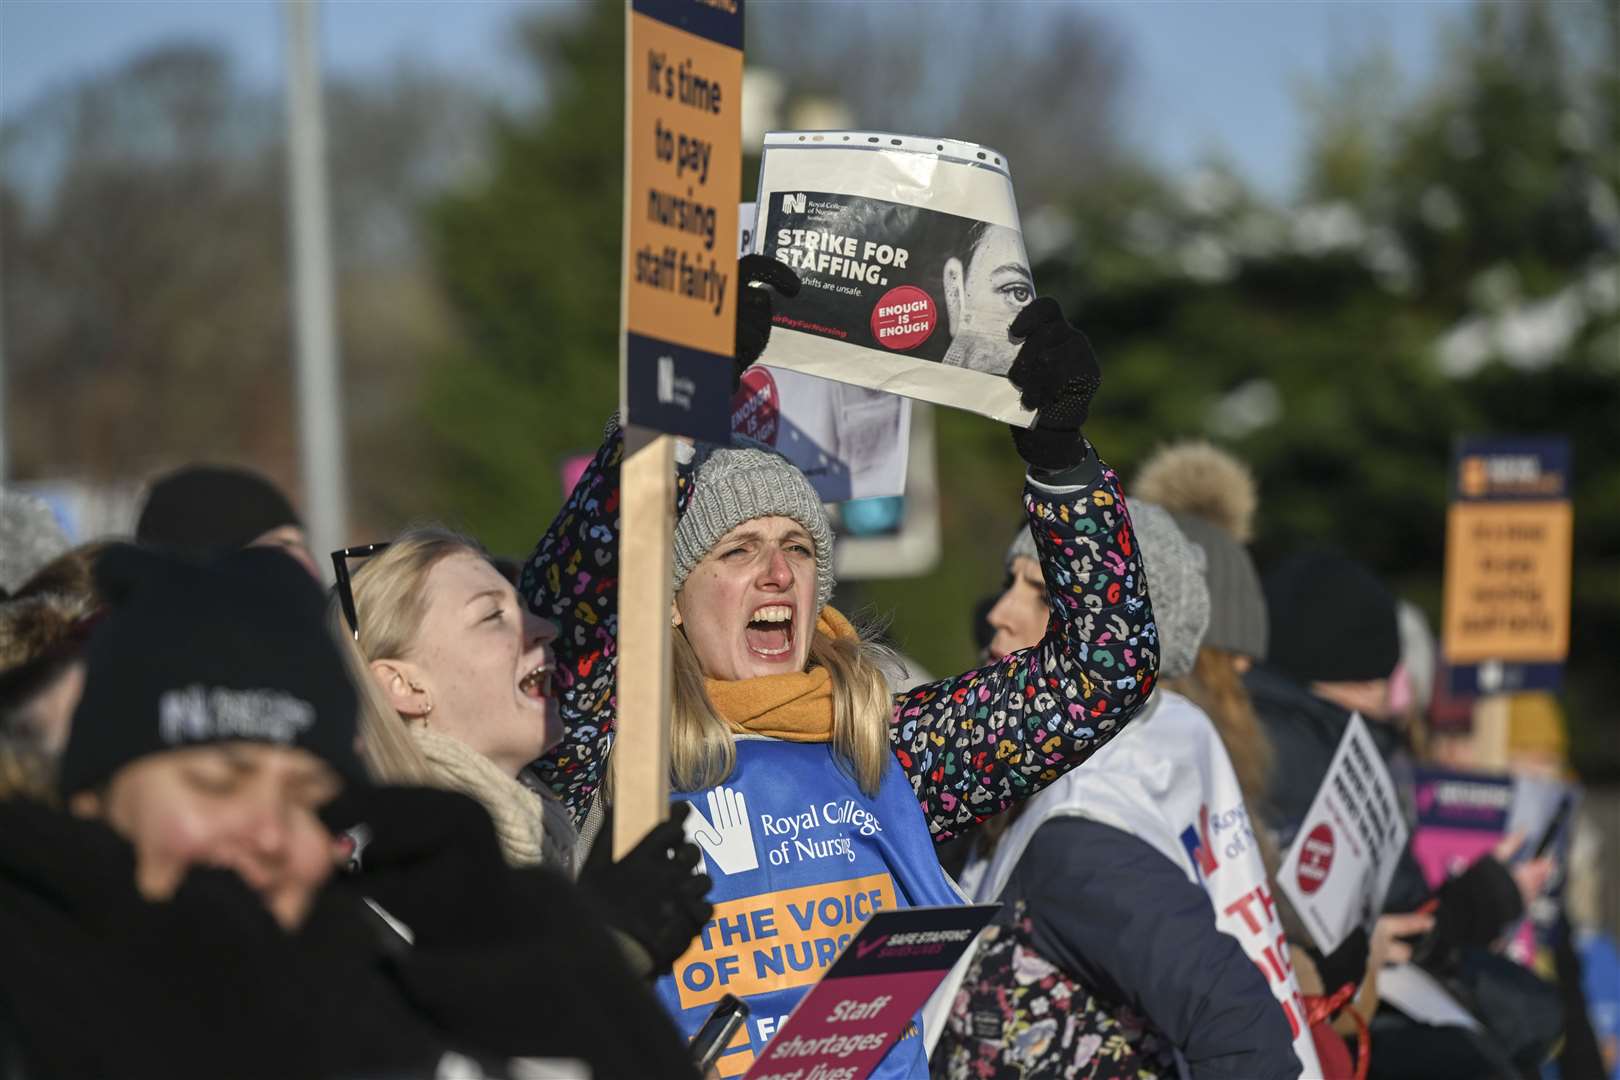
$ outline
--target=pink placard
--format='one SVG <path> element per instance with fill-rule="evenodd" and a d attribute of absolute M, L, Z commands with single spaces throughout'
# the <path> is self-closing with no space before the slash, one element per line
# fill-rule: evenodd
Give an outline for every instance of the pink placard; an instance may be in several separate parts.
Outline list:
<path fill-rule="evenodd" d="M 744 1080 L 865 1080 L 891 1050 L 917 1012 L 1000 906 L 992 905 L 912 908 L 877 912 L 853 938 L 816 986 L 802 999 L 745 1075 Z"/>

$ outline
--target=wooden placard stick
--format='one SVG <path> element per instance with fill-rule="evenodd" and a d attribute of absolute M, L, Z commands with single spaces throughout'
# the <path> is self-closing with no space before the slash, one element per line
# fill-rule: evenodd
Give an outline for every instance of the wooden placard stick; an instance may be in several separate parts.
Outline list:
<path fill-rule="evenodd" d="M 674 485 L 674 437 L 632 426 L 625 432 L 625 454 L 621 475 L 621 572 L 619 586 L 617 732 L 611 763 L 614 798 L 613 858 L 621 858 L 653 827 L 669 814 L 669 724 L 672 694 L 670 588 L 673 573 Z"/>

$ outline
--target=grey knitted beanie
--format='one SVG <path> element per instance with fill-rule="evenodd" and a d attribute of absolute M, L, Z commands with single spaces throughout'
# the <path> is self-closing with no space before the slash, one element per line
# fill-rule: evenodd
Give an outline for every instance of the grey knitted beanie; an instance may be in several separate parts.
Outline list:
<path fill-rule="evenodd" d="M 1029 558 L 1039 563 L 1039 553 L 1027 523 L 1018 531 L 1008 548 L 1005 557 L 1005 569 L 1011 572 L 1014 562 L 1019 558 Z"/>
<path fill-rule="evenodd" d="M 1156 505 L 1138 500 L 1130 503 L 1129 512 L 1141 552 L 1160 643 L 1160 679 L 1174 679 L 1192 672 L 1199 648 L 1209 624 L 1211 609 L 1209 591 L 1204 578 L 1205 558 L 1203 550 L 1184 535 L 1168 511 Z"/>
<path fill-rule="evenodd" d="M 1184 535 L 1204 550 L 1206 560 L 1205 577 L 1211 600 L 1210 622 L 1203 644 L 1263 661 L 1267 658 L 1269 629 L 1266 601 L 1257 570 L 1245 547 L 1221 527 L 1195 515 L 1172 514 Z"/>
<path fill-rule="evenodd" d="M 757 448 L 717 447 L 709 450 L 698 466 L 690 500 L 674 531 L 674 589 L 677 594 L 692 570 L 726 533 L 747 521 L 770 516 L 789 517 L 805 527 L 814 543 L 817 575 L 816 603 L 818 612 L 831 598 L 835 584 L 832 563 L 833 534 L 821 500 L 802 472 L 779 454 Z"/>

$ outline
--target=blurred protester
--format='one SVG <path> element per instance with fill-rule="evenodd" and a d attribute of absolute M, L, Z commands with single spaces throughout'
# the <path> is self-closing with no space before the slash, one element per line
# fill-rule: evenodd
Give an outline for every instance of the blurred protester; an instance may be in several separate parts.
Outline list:
<path fill-rule="evenodd" d="M 1256 811 L 1263 802 L 1274 755 L 1240 677 L 1268 654 L 1269 624 L 1259 575 L 1245 545 L 1253 536 L 1253 518 L 1258 506 L 1258 490 L 1251 471 L 1235 457 L 1203 440 L 1182 440 L 1159 448 L 1144 462 L 1133 487 L 1138 499 L 1159 504 L 1170 512 L 1178 529 L 1203 552 L 1203 577 L 1210 596 L 1210 622 L 1200 641 L 1192 671 L 1165 684 L 1195 702 L 1213 722 L 1236 772 L 1268 873 L 1276 871 L 1276 842 Z"/>
<path fill-rule="evenodd" d="M 1181 529 L 1205 551 L 1205 577 L 1211 593 L 1211 621 L 1190 676 L 1166 684 L 1200 705 L 1215 724 L 1239 780 L 1250 827 L 1269 878 L 1273 881 L 1281 858 L 1277 838 L 1264 813 L 1269 778 L 1276 759 L 1241 677 L 1267 657 L 1270 628 L 1260 578 L 1244 545 L 1254 537 L 1254 517 L 1259 507 L 1258 488 L 1250 469 L 1233 455 L 1203 440 L 1183 440 L 1158 449 L 1143 466 L 1135 486 L 1141 498 L 1163 499 Z M 1377 1008 L 1377 973 L 1386 957 L 1402 958 L 1405 947 L 1394 939 L 1430 929 L 1431 917 L 1418 913 L 1383 916 L 1369 939 L 1358 932 L 1331 956 L 1322 956 L 1284 894 L 1272 889 L 1298 980 L 1308 1001 L 1338 993 L 1345 984 L 1358 984 L 1354 996 L 1341 1011 L 1313 1026 L 1314 1045 L 1326 1076 L 1350 1076 L 1353 1066 L 1341 1038 L 1358 1032 L 1357 1017 L 1371 1016 Z"/>
<path fill-rule="evenodd" d="M 1564 712 L 1555 695 L 1545 691 L 1524 691 L 1507 695 L 1508 724 L 1507 737 L 1507 769 L 1512 775 L 1565 783 L 1571 776 L 1568 754 L 1569 743 Z"/>
<path fill-rule="evenodd" d="M 36 496 L 0 487 L 0 601 L 14 593 L 33 573 L 68 549 L 69 541 L 48 504 Z"/>
<path fill-rule="evenodd" d="M 82 655 L 102 605 L 92 578 L 93 565 L 106 545 L 89 543 L 58 556 L 21 584 L 11 598 L 0 602 L 0 735 L 31 744 L 48 758 L 54 758 L 66 744 L 70 721 L 83 687 L 84 673 Z"/>
<path fill-rule="evenodd" d="M 1306 553 L 1285 560 L 1264 579 L 1272 641 L 1267 662 L 1249 671 L 1245 681 L 1276 755 L 1264 812 L 1282 844 L 1291 842 L 1327 772 L 1352 712 L 1360 713 L 1386 759 L 1401 746 L 1401 733 L 1389 725 L 1391 684 L 1401 655 L 1395 599 L 1369 569 L 1340 554 Z M 1546 858 L 1506 865 L 1514 844 L 1478 861 L 1432 895 L 1409 849 L 1403 851 L 1383 909 L 1391 914 L 1433 909 L 1433 928 L 1399 950 L 1438 976 L 1479 1011 L 1493 1042 L 1476 1040 L 1461 1028 L 1429 1028 L 1383 1008 L 1373 1022 L 1372 1076 L 1476 1077 L 1539 1064 L 1560 1031 L 1556 997 L 1548 986 L 1490 950 L 1505 928 L 1518 919 L 1542 888 L 1552 867 Z"/>
<path fill-rule="evenodd" d="M 73 816 L 21 799 L 0 803 L 0 996 L 12 1024 L 12 1057 L 26 1076 L 324 1075 L 336 1064 L 424 1065 L 435 1058 L 435 1046 L 390 995 L 367 994 L 353 1011 L 350 1039 L 338 1042 L 316 1012 L 337 1005 L 341 964 L 322 949 L 294 946 L 324 937 L 335 911 L 319 901 L 332 867 L 329 840 L 314 809 L 360 773 L 352 751 L 353 694 L 329 642 L 322 648 L 315 590 L 288 591 L 290 564 L 265 557 L 215 576 L 185 578 L 122 548 L 105 556 L 103 580 L 115 591 L 130 590 L 126 605 L 101 628 L 89 650 L 86 686 L 61 763 L 59 785 Z M 398 1051 L 367 1063 L 350 1056 L 365 1047 Z"/>
<path fill-rule="evenodd" d="M 1160 636 L 1162 685 L 1127 729 L 1090 759 L 1004 818 L 999 842 L 983 844 L 962 880 L 977 901 L 1006 904 L 978 948 L 952 1001 L 949 1020 L 933 1059 L 934 1075 L 966 1080 L 1029 1076 L 1141 1077 L 1178 1075 L 1178 1054 L 1192 1077 L 1294 1077 L 1302 1074 L 1289 1019 L 1262 971 L 1235 936 L 1218 927 L 1213 906 L 1209 874 L 1220 857 L 1225 882 L 1245 873 L 1242 892 L 1269 886 L 1257 849 L 1245 844 L 1243 794 L 1214 724 L 1194 703 L 1165 687 L 1192 674 L 1212 613 L 1203 555 L 1162 508 L 1137 500 L 1131 510 Z M 1028 647 L 1041 637 L 1044 581 L 1026 530 L 1007 553 L 1014 579 L 991 613 L 993 656 Z M 1222 855 L 1188 850 L 1186 834 L 1210 848 L 1212 820 Z M 1298 1006 L 1291 979 L 1283 996 Z"/>
<path fill-rule="evenodd" d="M 740 903 L 790 890 L 872 879 L 884 907 L 960 902 L 933 853 L 933 843 L 1047 785 L 1110 738 L 1151 692 L 1157 667 L 1151 611 L 1116 478 L 1100 464 L 1080 432 L 1100 376 L 1088 345 L 1049 299 L 1032 303 L 1010 327 L 1024 342 L 1010 375 L 1038 416 L 1034 429 L 1013 431 L 1029 471 L 1024 501 L 1051 587 L 1051 626 L 1039 645 L 986 667 L 890 697 L 877 650 L 833 606 L 832 535 L 822 504 L 803 474 L 775 454 L 748 448 L 710 448 L 679 465 L 674 600 L 675 697 L 671 747 L 674 788 L 694 809 L 695 835 L 716 878 L 711 900 Z M 532 609 L 559 624 L 557 681 L 565 711 L 565 740 L 538 765 L 590 833 L 603 817 L 602 785 L 614 740 L 620 433 L 610 434 L 524 570 L 520 591 Z M 828 801 L 849 811 L 816 829 L 812 840 L 837 847 L 837 857 L 769 860 L 752 822 L 799 815 Z M 738 372 L 760 356 L 770 324 L 769 294 L 747 287 L 740 308 Z M 798 980 L 746 996 L 757 1018 L 785 1017 L 807 988 Z M 904 1038 L 874 1076 L 926 1076 L 922 1041 Z M 738 276 L 792 291 L 798 282 L 779 262 L 744 259 Z M 705 1010 L 681 1008 L 672 977 L 663 978 L 659 991 L 684 1032 L 694 1031 Z M 702 956 L 726 948 L 717 934 Z"/>
<path fill-rule="evenodd" d="M 1406 736 L 1404 740 L 1415 760 L 1426 760 L 1430 735 L 1428 717 L 1436 692 L 1436 683 L 1440 673 L 1438 643 L 1426 616 L 1415 604 L 1402 599 L 1398 605 L 1398 625 L 1401 657 L 1392 687 L 1390 705 L 1391 723 Z"/>
<path fill-rule="evenodd" d="M 416 527 L 396 538 L 348 577 L 339 575 L 339 590 L 350 588 L 348 609 L 341 595 L 332 604 L 333 627 L 358 650 L 364 754 L 374 776 L 386 783 L 425 784 L 461 793 L 477 801 L 493 820 L 503 858 L 514 867 L 544 866 L 571 878 L 578 870 L 576 830 L 563 803 L 526 767 L 560 739 L 561 721 L 553 686 L 555 625 L 524 610 L 513 588 L 476 541 L 439 527 Z M 651 834 L 619 864 L 596 858 L 581 879 L 610 923 L 622 932 L 631 966 L 645 975 L 669 969 L 710 916 L 707 877 L 692 874 L 701 856 L 682 836 L 679 820 Z M 431 890 L 407 877 L 383 905 L 413 926 L 420 903 L 434 903 Z M 383 849 L 402 840 L 381 835 L 387 823 L 364 819 L 362 867 L 374 869 Z M 375 889 L 375 879 L 362 874 L 361 887 Z"/>
<path fill-rule="evenodd" d="M 60 765 L 57 787 L 69 814 L 15 791 L 0 801 L 0 1056 L 8 1076 L 216 1077 L 433 1076 L 456 1048 L 500 1071 L 510 1056 L 549 1054 L 585 1058 L 604 1076 L 683 1075 L 684 1054 L 650 999 L 616 963 L 607 938 L 565 884 L 515 886 L 498 857 L 479 878 L 478 912 L 464 911 L 458 922 L 488 932 L 491 912 L 520 905 L 544 930 L 510 920 L 484 950 L 431 945 L 387 953 L 357 897 L 332 882 L 334 841 L 317 812 L 341 792 L 366 787 L 355 749 L 355 694 L 335 645 L 324 630 L 322 597 L 307 576 L 282 557 L 244 551 L 204 570 L 122 546 L 107 553 L 96 574 L 116 608 L 91 642 L 85 688 Z M 614 1000 L 628 1018 L 601 1019 L 601 1000 Z M 514 968 L 527 978 L 499 980 Z"/>
<path fill-rule="evenodd" d="M 320 569 L 309 548 L 303 524 L 287 497 L 269 479 L 249 470 L 227 466 L 189 465 L 166 474 L 152 484 L 137 522 L 135 538 L 138 544 L 202 557 L 249 546 L 274 547 L 294 559 L 319 581 Z"/>

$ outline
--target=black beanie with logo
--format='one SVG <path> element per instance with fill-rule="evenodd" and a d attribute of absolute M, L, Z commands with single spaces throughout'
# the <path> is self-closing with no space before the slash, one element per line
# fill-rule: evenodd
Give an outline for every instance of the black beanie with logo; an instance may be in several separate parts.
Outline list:
<path fill-rule="evenodd" d="M 1273 569 L 1263 580 L 1270 634 L 1267 663 L 1302 683 L 1321 682 L 1362 682 L 1390 677 L 1401 656 L 1396 600 L 1376 575 L 1363 564 L 1337 553 L 1318 552 L 1293 555 Z"/>
<path fill-rule="evenodd" d="M 103 784 L 124 765 L 150 754 L 224 742 L 243 741 L 303 749 L 325 761 L 348 783 L 364 783 L 365 775 L 356 750 L 358 696 L 326 622 L 323 592 L 297 563 L 273 549 L 235 551 L 207 565 L 193 564 L 128 545 L 114 545 L 96 566 L 97 585 L 113 609 L 93 636 L 86 657 L 85 686 L 59 766 L 59 788 L 64 797 Z"/>

